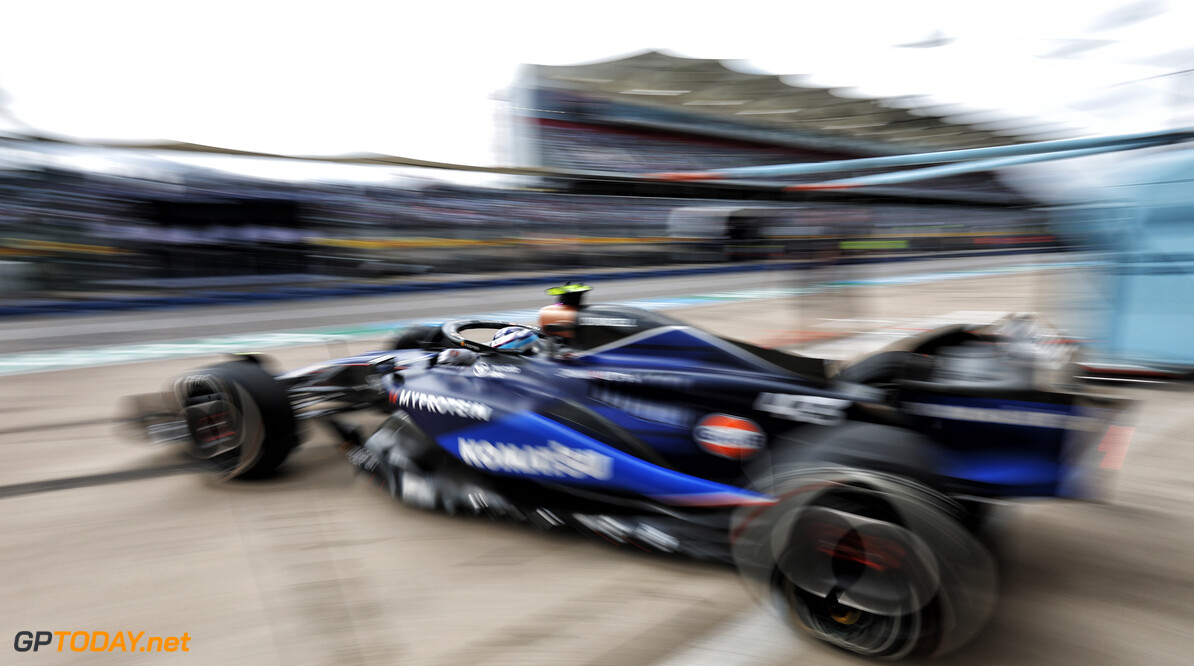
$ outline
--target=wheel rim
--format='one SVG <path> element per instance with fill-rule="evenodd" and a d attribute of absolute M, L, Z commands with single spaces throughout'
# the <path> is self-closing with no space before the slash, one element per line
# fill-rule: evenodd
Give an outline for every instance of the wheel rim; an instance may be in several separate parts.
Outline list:
<path fill-rule="evenodd" d="M 180 378 L 175 385 L 175 394 L 181 407 L 190 436 L 186 448 L 189 454 L 199 459 L 211 461 L 221 472 L 221 478 L 233 478 L 252 465 L 260 455 L 264 435 L 259 412 L 254 402 L 241 387 L 214 374 L 196 374 Z"/>
<path fill-rule="evenodd" d="M 820 598 L 796 587 L 789 581 L 785 581 L 781 590 L 792 621 L 818 639 L 859 654 L 898 658 L 910 652 L 921 632 L 921 616 L 917 613 L 895 616 L 870 613 L 841 603 L 835 593 L 826 598 Z"/>
<path fill-rule="evenodd" d="M 856 497 L 835 499 L 832 494 L 806 509 L 792 525 L 793 538 L 780 564 L 781 593 L 792 620 L 819 639 L 860 654 L 898 658 L 910 652 L 922 638 L 926 613 L 939 584 L 932 557 L 910 532 L 887 519 L 892 517 L 889 508 L 869 507 Z"/>
<path fill-rule="evenodd" d="M 240 410 L 233 401 L 234 395 L 227 383 L 212 375 L 190 375 L 179 380 L 176 390 L 191 437 L 190 454 L 203 459 L 210 459 L 237 448 L 243 433 L 243 421 Z"/>
<path fill-rule="evenodd" d="M 823 642 L 870 657 L 897 659 L 915 654 L 945 655 L 974 638 L 991 614 L 996 597 L 995 559 L 960 522 L 962 508 L 950 499 L 908 479 L 867 470 L 829 467 L 780 469 L 771 478 L 768 490 L 779 500 L 768 508 L 737 511 L 731 535 L 736 566 L 752 592 L 778 609 L 798 629 Z"/>

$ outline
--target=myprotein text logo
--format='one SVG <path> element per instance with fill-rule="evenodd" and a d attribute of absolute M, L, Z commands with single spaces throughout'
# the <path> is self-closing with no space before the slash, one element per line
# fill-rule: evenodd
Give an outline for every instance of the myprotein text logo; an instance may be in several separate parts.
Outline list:
<path fill-rule="evenodd" d="M 403 389 L 399 391 L 390 391 L 390 400 L 399 407 L 438 414 L 444 414 L 483 421 L 489 421 L 493 410 L 487 405 L 468 400 L 431 394 L 412 390 Z"/>
<path fill-rule="evenodd" d="M 112 632 L 100 631 L 18 631 L 15 636 L 13 645 L 17 652 L 35 652 L 39 651 L 76 652 L 189 652 L 190 633 L 184 633 L 180 636 L 156 636 L 146 637 L 145 632 L 119 631 Z"/>

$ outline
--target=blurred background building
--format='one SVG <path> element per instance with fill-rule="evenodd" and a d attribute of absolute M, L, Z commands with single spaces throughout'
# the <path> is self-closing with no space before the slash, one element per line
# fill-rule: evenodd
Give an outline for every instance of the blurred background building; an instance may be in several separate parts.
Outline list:
<path fill-rule="evenodd" d="M 572 66 L 527 66 L 508 96 L 509 153 L 504 160 L 532 170 L 488 187 L 456 182 L 450 170 L 431 172 L 401 158 L 371 159 L 375 166 L 297 164 L 182 144 L 119 148 L 54 141 L 16 132 L 0 139 L 0 246 L 6 262 L 6 297 L 51 291 L 203 284 L 389 277 L 426 272 L 456 272 L 759 259 L 807 259 L 830 248 L 848 253 L 982 251 L 1054 247 L 1037 199 L 1006 185 L 994 172 L 940 178 L 912 186 L 873 187 L 848 193 L 794 192 L 747 182 L 675 183 L 630 179 L 643 173 L 833 160 L 1002 145 L 1062 136 L 1045 130 L 993 131 L 894 106 L 893 101 L 850 97 L 849 92 L 795 84 L 784 77 L 737 72 L 720 61 L 682 58 L 651 51 L 611 61 Z"/>

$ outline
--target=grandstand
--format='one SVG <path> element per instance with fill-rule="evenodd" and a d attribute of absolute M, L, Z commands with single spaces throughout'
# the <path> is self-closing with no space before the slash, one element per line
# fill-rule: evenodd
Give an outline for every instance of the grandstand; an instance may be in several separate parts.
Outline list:
<path fill-rule="evenodd" d="M 593 175 L 539 177 L 532 185 L 570 193 L 672 198 L 693 211 L 671 216 L 669 235 L 704 240 L 690 256 L 739 258 L 800 255 L 798 247 L 865 234 L 870 245 L 910 249 L 964 249 L 1000 233 L 1012 246 L 1050 241 L 1037 201 L 1007 186 L 992 171 L 938 178 L 912 186 L 856 188 L 848 192 L 796 192 L 782 186 L 821 179 L 819 175 L 795 176 L 764 182 L 722 181 L 687 182 L 631 181 L 601 175 L 717 170 L 745 166 L 838 160 L 999 146 L 1057 137 L 1038 131 L 996 131 L 902 108 L 890 101 L 858 98 L 847 92 L 803 85 L 789 77 L 743 72 L 722 61 L 686 58 L 650 51 L 610 61 L 568 66 L 526 65 L 512 95 L 513 141 L 519 163 L 554 171 Z M 675 220 L 719 219 L 716 209 L 736 211 L 721 217 L 721 227 L 689 233 Z M 728 239 L 726 251 L 708 251 L 718 239 Z M 860 170 L 846 175 L 861 176 L 872 172 Z"/>
<path fill-rule="evenodd" d="M 634 173 L 718 169 L 757 165 L 822 161 L 1006 145 L 1044 138 L 1038 133 L 998 132 L 904 109 L 884 100 L 852 98 L 842 91 L 793 84 L 790 77 L 737 72 L 720 61 L 683 58 L 652 51 L 611 61 L 571 66 L 530 65 L 524 68 L 513 97 L 515 151 L 519 163 L 552 169 Z M 921 187 L 876 192 L 931 198 L 962 194 L 977 202 L 1024 205 L 1033 203 L 1004 185 L 991 173 L 941 178 Z"/>

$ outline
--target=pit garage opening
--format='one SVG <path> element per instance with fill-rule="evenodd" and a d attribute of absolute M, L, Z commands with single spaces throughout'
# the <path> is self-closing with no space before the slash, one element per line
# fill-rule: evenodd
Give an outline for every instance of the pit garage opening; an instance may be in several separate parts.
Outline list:
<path fill-rule="evenodd" d="M 284 200 L 159 200 L 148 201 L 144 208 L 148 226 L 140 253 L 148 259 L 150 272 L 157 278 L 195 278 L 213 276 L 240 276 L 302 273 L 308 271 L 306 257 L 309 251 L 300 205 L 296 202 Z"/>

